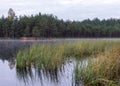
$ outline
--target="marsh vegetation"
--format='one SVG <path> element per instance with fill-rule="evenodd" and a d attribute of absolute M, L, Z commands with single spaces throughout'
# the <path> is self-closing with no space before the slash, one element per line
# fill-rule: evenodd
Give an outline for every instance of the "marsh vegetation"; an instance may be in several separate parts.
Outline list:
<path fill-rule="evenodd" d="M 16 65 L 17 69 L 30 68 L 34 67 L 35 68 L 38 70 L 40 70 L 44 69 L 49 71 L 53 71 L 57 69 L 60 69 L 62 65 L 63 64 L 69 59 L 76 59 L 76 62 L 73 79 L 75 82 L 75 84 L 79 86 L 81 84 L 87 86 L 119 86 L 120 84 L 120 44 L 119 46 L 120 42 L 119 40 L 81 40 L 81 41 L 65 43 L 46 44 L 35 44 L 30 46 L 30 47 L 23 50 L 19 50 L 19 51 L 16 56 Z M 88 57 L 86 61 L 82 63 L 81 60 L 85 58 Z"/>
<path fill-rule="evenodd" d="M 87 64 L 81 64 L 77 63 L 75 70 L 75 79 L 77 82 L 81 82 L 80 81 L 84 83 L 84 85 L 89 86 L 119 86 L 120 84 L 120 46 L 115 46 L 117 47 L 113 47 L 106 51 L 100 54 L 99 54 L 94 58 L 89 58 L 87 62 Z"/>

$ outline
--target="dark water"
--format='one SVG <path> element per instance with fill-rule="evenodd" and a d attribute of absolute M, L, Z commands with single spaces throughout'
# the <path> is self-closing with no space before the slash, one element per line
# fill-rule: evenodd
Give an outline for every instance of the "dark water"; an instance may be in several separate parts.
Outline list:
<path fill-rule="evenodd" d="M 48 40 L 40 41 L 29 41 L 13 40 L 0 40 L 0 86 L 75 86 L 75 84 L 73 78 L 73 74 L 75 63 L 75 61 L 73 60 L 67 61 L 63 64 L 61 68 L 54 70 L 43 70 L 45 69 L 39 70 L 32 68 L 34 67 L 27 69 L 29 68 L 23 69 L 16 69 L 15 62 L 15 58 L 16 52 L 20 49 L 24 49 L 22 48 L 28 47 L 32 44 L 37 43 L 53 43 L 51 44 L 58 42 L 62 42 L 58 40 L 46 41 Z M 64 41 L 63 39 L 62 43 Z M 67 41 L 69 41 L 68 39 Z"/>

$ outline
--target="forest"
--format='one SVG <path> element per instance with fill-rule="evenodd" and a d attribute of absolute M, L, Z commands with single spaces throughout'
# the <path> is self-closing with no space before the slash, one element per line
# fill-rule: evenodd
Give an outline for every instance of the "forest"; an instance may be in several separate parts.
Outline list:
<path fill-rule="evenodd" d="M 69 38 L 67 37 L 74 38 L 94 38 L 111 37 L 120 37 L 120 19 L 110 18 L 112 19 L 105 19 L 101 20 L 97 18 L 91 19 L 93 20 L 88 19 L 81 21 L 74 21 L 59 19 L 55 16 L 51 14 L 42 14 L 40 13 L 36 15 L 26 16 L 22 16 L 16 17 L 13 19 L 11 19 L 7 17 L 2 16 L 0 19 L 0 37 L 8 37 L 12 38 L 27 37 L 39 37 L 44 38 L 42 37 L 49 38 L 64 38 L 62 37 Z"/>

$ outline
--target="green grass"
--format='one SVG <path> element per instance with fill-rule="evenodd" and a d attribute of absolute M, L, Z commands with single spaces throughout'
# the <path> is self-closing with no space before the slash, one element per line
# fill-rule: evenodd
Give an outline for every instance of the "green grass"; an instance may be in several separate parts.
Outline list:
<path fill-rule="evenodd" d="M 120 41 L 117 41 L 103 40 L 98 41 L 100 40 L 91 40 L 93 41 L 89 40 L 84 40 L 82 41 L 71 43 L 67 43 L 63 44 L 64 49 L 64 53 L 63 56 L 68 58 L 68 57 L 83 58 L 83 57 L 92 56 L 93 54 L 93 56 L 97 55 L 97 54 L 105 51 L 106 50 L 107 50 L 112 47 L 120 44 Z"/>
<path fill-rule="evenodd" d="M 17 68 L 22 67 L 28 67 L 33 66 L 37 67 L 41 69 L 41 68 L 50 69 L 54 69 L 61 66 L 62 64 L 65 60 L 66 59 L 72 58 L 76 58 L 78 59 L 83 58 L 87 56 L 94 56 L 98 54 L 99 53 L 104 52 L 104 51 L 109 49 L 109 48 L 114 46 L 119 45 L 120 41 L 106 40 L 82 40 L 78 42 L 61 43 L 51 44 L 42 44 L 32 45 L 28 50 L 27 48 L 23 50 L 20 50 L 17 54 L 16 62 L 16 66 Z"/>
<path fill-rule="evenodd" d="M 77 82 L 81 82 L 81 81 L 83 82 L 85 86 L 120 86 L 120 82 L 119 84 L 120 78 L 120 46 L 115 46 L 117 47 L 113 47 L 101 54 L 99 54 L 95 57 L 97 58 L 93 58 L 89 59 L 88 60 L 87 66 L 86 64 L 81 64 L 77 63 L 76 65 L 75 72 L 75 81 Z"/>
<path fill-rule="evenodd" d="M 63 64 L 61 63 L 62 61 L 62 56 L 63 58 L 62 53 L 63 53 L 62 46 L 53 46 L 47 45 L 41 44 L 43 45 L 32 45 L 29 49 L 21 50 L 18 52 L 16 62 L 17 63 L 16 66 L 19 67 L 29 67 L 33 65 L 34 66 L 39 68 L 43 68 L 43 67 L 47 69 L 50 68 L 48 69 L 53 69 L 59 67 L 57 66 L 61 66 L 58 64 Z"/>

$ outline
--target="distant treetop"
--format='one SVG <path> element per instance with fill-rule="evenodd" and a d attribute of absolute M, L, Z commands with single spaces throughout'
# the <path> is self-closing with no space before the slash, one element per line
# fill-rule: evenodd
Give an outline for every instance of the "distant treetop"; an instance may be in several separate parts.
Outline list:
<path fill-rule="evenodd" d="M 8 12 L 8 18 L 9 20 L 13 20 L 15 16 L 15 13 L 11 7 Z"/>

